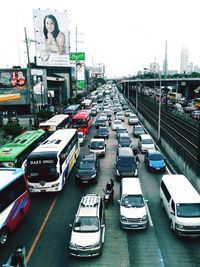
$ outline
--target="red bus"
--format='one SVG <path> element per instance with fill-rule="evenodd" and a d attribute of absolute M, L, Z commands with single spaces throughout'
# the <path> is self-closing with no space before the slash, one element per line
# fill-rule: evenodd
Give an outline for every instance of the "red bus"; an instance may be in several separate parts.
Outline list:
<path fill-rule="evenodd" d="M 9 235 L 16 227 L 21 221 L 24 217 L 28 211 L 30 207 L 30 199 L 29 197 L 27 181 L 24 174 L 23 170 L 20 168 L 0 168 L 0 246 L 3 246 L 7 241 Z"/>
<path fill-rule="evenodd" d="M 77 128 L 79 132 L 81 132 L 88 133 L 92 123 L 92 118 L 90 112 L 90 110 L 82 110 L 80 111 L 72 117 L 72 126 L 73 128 Z"/>

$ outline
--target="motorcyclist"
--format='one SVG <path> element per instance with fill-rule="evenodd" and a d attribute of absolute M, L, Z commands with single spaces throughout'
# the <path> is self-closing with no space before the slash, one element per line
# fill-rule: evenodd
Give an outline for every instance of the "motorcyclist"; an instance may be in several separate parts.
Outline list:
<path fill-rule="evenodd" d="M 140 163 L 140 160 L 138 155 L 139 153 L 137 148 L 135 147 L 133 147 L 133 152 L 137 163 Z"/>
<path fill-rule="evenodd" d="M 24 260 L 23 256 L 22 249 L 19 245 L 14 251 L 11 259 L 11 266 L 15 266 L 24 267 Z"/>
<path fill-rule="evenodd" d="M 108 121 L 109 126 L 111 126 L 111 118 L 109 116 Z"/>
<path fill-rule="evenodd" d="M 110 193 L 110 198 L 114 206 L 114 200 L 113 202 L 114 196 L 114 181 L 111 179 L 107 182 L 105 191 Z"/>

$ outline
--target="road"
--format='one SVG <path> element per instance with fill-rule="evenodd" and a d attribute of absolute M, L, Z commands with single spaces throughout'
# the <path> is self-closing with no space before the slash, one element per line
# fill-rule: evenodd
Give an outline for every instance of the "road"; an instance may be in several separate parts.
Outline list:
<path fill-rule="evenodd" d="M 65 186 L 61 192 L 57 194 L 31 194 L 31 209 L 24 220 L 10 237 L 6 247 L 2 248 L 0 262 L 1 264 L 5 263 L 12 249 L 18 244 L 25 244 L 27 251 L 28 267 L 40 267 L 45 266 L 52 267 L 79 266 L 77 267 L 89 266 L 144 267 L 196 267 L 200 266 L 200 261 L 199 257 L 200 249 L 200 244 L 198 239 L 182 239 L 177 237 L 170 231 L 167 216 L 160 206 L 159 195 L 159 185 L 162 174 L 149 173 L 146 169 L 143 162 L 144 155 L 140 154 L 139 176 L 141 180 L 145 199 L 148 199 L 149 219 L 149 224 L 147 230 L 133 231 L 128 231 L 120 229 L 119 224 L 119 206 L 117 202 L 119 198 L 119 192 L 120 182 L 115 182 L 114 208 L 111 204 L 105 211 L 106 219 L 106 236 L 102 257 L 78 259 L 70 257 L 68 253 L 68 248 L 71 229 L 68 224 L 72 223 L 81 197 L 86 193 L 99 193 L 103 196 L 102 190 L 109 178 L 114 178 L 115 170 L 114 164 L 117 144 L 115 133 L 110 129 L 110 138 L 106 141 L 107 149 L 105 158 L 100 159 L 101 169 L 99 183 L 95 185 L 76 186 L 75 181 L 75 168 L 73 169 Z M 87 141 L 81 149 L 81 154 L 89 151 L 88 147 L 89 141 L 96 131 L 93 125 L 87 139 Z M 133 144 L 137 146 L 137 139 L 133 137 Z M 132 127 L 128 126 L 127 127 L 131 136 Z M 127 117 L 125 124 L 127 125 Z"/>

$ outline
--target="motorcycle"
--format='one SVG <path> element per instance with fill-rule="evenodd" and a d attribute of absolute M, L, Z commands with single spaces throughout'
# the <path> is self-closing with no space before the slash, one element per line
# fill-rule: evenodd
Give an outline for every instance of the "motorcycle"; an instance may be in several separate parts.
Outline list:
<path fill-rule="evenodd" d="M 13 251 L 8 260 L 7 263 L 2 265 L 2 267 L 27 267 L 26 256 L 26 251 L 25 246 L 17 246 L 15 250 Z"/>
<path fill-rule="evenodd" d="M 114 204 L 113 201 L 114 190 L 113 189 L 111 190 L 102 189 L 104 193 L 104 195 L 103 199 L 105 208 L 107 208 L 107 207 L 110 201 L 111 202 Z"/>

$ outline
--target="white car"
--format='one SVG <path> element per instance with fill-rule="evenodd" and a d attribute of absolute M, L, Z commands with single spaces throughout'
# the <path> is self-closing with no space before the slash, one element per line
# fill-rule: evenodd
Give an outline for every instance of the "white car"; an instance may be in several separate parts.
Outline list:
<path fill-rule="evenodd" d="M 149 134 L 142 134 L 139 136 L 138 143 L 138 148 L 142 151 L 140 152 L 144 153 L 148 150 L 151 149 L 156 150 L 156 148 L 154 142 L 152 138 Z"/>
<path fill-rule="evenodd" d="M 112 122 L 111 126 L 113 131 L 114 129 L 114 132 L 117 128 L 122 127 L 123 127 L 123 124 L 121 120 L 117 119 L 116 119 Z"/>
<path fill-rule="evenodd" d="M 128 124 L 131 125 L 137 125 L 139 123 L 139 119 L 138 119 L 137 115 L 133 114 L 130 114 L 128 118 Z"/>
<path fill-rule="evenodd" d="M 123 112 L 117 112 L 115 115 L 115 119 L 116 119 L 120 120 L 124 122 L 124 116 Z"/>
<path fill-rule="evenodd" d="M 85 143 L 86 139 L 86 134 L 82 132 L 78 132 L 78 137 L 80 146 L 81 146 Z"/>

